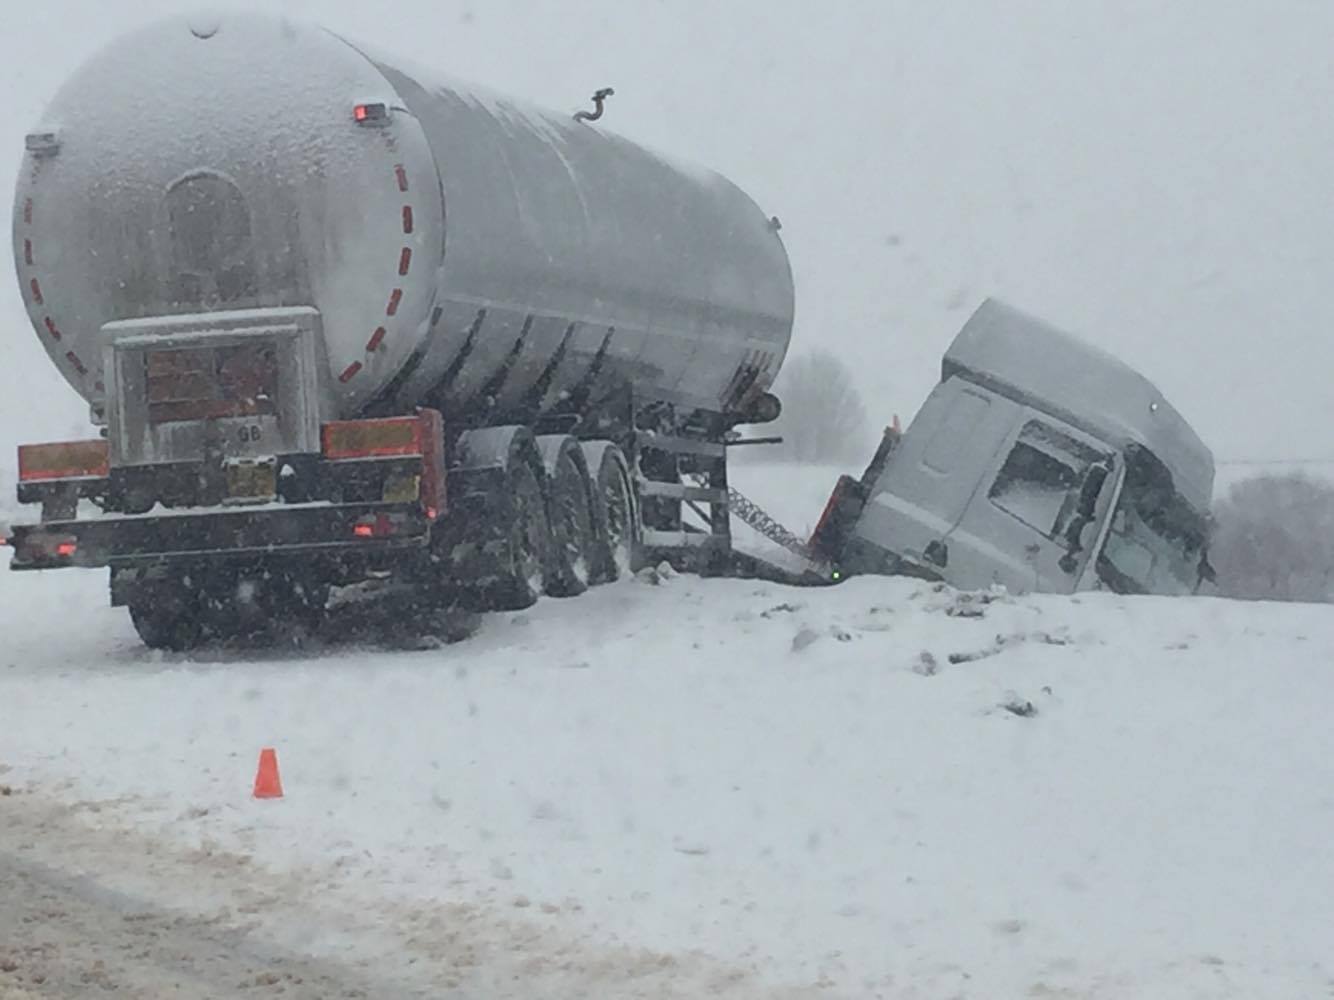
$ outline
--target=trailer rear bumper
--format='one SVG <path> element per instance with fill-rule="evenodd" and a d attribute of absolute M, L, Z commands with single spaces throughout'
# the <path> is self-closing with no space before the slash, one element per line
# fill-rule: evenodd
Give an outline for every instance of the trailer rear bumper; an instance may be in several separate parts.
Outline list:
<path fill-rule="evenodd" d="M 418 503 L 386 503 L 271 505 L 260 509 L 244 507 L 44 522 L 40 524 L 14 525 L 9 543 L 15 550 L 10 569 L 23 570 L 80 567 L 125 568 L 171 562 L 315 555 L 373 560 L 378 552 L 408 548 L 424 549 L 429 543 L 432 521 Z"/>

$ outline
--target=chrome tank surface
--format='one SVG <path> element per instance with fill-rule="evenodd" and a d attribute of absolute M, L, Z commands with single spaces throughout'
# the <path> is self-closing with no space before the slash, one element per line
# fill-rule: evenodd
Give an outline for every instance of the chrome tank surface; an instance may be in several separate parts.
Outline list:
<path fill-rule="evenodd" d="M 439 385 L 460 404 L 486 393 L 502 411 L 536 387 L 544 392 L 548 408 L 576 389 L 596 365 L 633 382 L 639 395 L 716 411 L 727 408 L 737 387 L 768 388 L 786 352 L 792 326 L 793 284 L 786 254 L 774 225 L 740 189 L 715 172 L 684 167 L 602 129 L 454 83 L 436 81 L 424 71 L 397 67 L 372 56 L 426 131 L 442 178 L 448 223 L 446 255 L 439 295 L 444 312 L 421 365 L 403 384 L 403 402 L 429 395 Z"/>
<path fill-rule="evenodd" d="M 16 195 L 14 238 L 19 279 L 34 327 L 62 374 L 96 407 L 103 393 L 102 324 L 163 315 L 276 306 L 316 306 L 322 315 L 327 364 L 343 411 L 351 411 L 410 357 L 426 328 L 444 241 L 440 192 L 429 147 L 417 121 L 403 115 L 391 130 L 357 126 L 352 111 L 359 102 L 395 100 L 392 88 L 371 64 L 322 29 L 257 15 L 228 15 L 218 20 L 174 18 L 115 41 L 92 58 L 57 93 L 36 132 L 51 134 L 51 149 L 30 140 Z M 409 233 L 403 210 L 410 196 L 413 211 Z"/>
<path fill-rule="evenodd" d="M 400 64 L 314 26 L 263 15 L 173 18 L 123 38 L 98 53 L 60 90 L 30 140 L 16 195 L 14 237 L 19 278 L 34 327 L 62 374 L 97 408 L 103 394 L 101 327 L 108 322 L 205 311 L 311 305 L 321 313 L 328 384 L 338 417 L 427 403 L 469 416 L 578 406 L 612 385 L 631 381 L 639 398 L 722 412 L 771 385 L 790 340 L 793 306 L 791 271 L 775 226 L 743 192 L 716 173 L 683 167 L 595 126 L 541 111 Z M 356 122 L 353 107 L 379 102 L 389 109 L 384 124 Z"/>

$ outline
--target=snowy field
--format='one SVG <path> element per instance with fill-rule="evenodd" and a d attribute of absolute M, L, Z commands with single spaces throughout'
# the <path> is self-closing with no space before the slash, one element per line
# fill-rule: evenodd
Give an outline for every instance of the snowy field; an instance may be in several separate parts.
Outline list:
<path fill-rule="evenodd" d="M 0 855 L 18 850 L 300 953 L 350 960 L 382 982 L 372 995 L 499 997 L 1277 998 L 1334 996 L 1334 617 L 1329 608 L 1190 600 L 961 595 L 904 580 L 862 579 L 822 590 L 676 576 L 657 586 L 630 580 L 520 614 L 488 616 L 465 642 L 412 649 L 332 643 L 322 650 L 205 650 L 190 658 L 145 652 L 95 572 L 15 575 L 0 567 L 0 784 Z M 824 472 L 780 490 L 751 476 L 751 486 L 799 530 L 814 522 L 832 479 Z M 258 750 L 277 748 L 286 798 L 262 803 L 249 796 Z"/>

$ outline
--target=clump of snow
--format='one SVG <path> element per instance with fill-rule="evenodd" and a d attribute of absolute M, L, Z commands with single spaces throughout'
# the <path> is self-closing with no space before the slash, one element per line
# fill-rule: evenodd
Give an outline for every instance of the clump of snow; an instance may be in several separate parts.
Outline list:
<path fill-rule="evenodd" d="M 668 561 L 662 561 L 655 565 L 643 567 L 634 578 L 640 583 L 655 586 L 659 586 L 670 582 L 680 575 Z"/>

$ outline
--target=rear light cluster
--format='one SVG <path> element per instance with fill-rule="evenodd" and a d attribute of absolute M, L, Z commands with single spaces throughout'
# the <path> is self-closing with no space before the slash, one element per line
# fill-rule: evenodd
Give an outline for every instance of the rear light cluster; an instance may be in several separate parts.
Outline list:
<path fill-rule="evenodd" d="M 20 445 L 18 451 L 19 481 L 29 483 L 66 479 L 105 478 L 109 475 L 109 444 L 103 440 L 87 440 L 83 441 Z"/>
<path fill-rule="evenodd" d="M 445 507 L 445 484 L 442 417 L 437 410 L 421 409 L 416 416 L 334 422 L 323 425 L 321 436 L 322 453 L 325 460 L 363 465 L 384 462 L 388 464 L 383 473 L 375 473 L 379 499 L 387 503 L 417 502 L 429 520 L 437 519 Z M 378 515 L 357 521 L 352 530 L 355 537 L 368 539 L 395 534 L 398 525 Z M 401 459 L 420 459 L 419 464 L 396 462 Z"/>
<path fill-rule="evenodd" d="M 34 533 L 22 537 L 10 539 L 0 539 L 0 544 L 10 544 L 18 550 L 17 558 L 26 562 L 47 565 L 58 565 L 72 560 L 78 552 L 78 542 L 71 536 L 58 536 L 42 533 Z"/>

